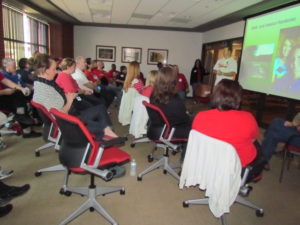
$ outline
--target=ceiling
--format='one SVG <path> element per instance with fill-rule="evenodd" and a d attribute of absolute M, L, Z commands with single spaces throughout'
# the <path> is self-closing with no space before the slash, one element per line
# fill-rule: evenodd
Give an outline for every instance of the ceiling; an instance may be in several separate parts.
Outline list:
<path fill-rule="evenodd" d="M 195 31 L 201 32 L 242 20 L 245 17 L 264 11 L 292 2 L 297 2 L 294 0 L 4 0 L 2 1 L 22 8 L 29 13 L 42 17 L 47 20 L 57 20 L 79 25 L 93 25 L 113 27 L 141 28 L 152 29 Z"/>

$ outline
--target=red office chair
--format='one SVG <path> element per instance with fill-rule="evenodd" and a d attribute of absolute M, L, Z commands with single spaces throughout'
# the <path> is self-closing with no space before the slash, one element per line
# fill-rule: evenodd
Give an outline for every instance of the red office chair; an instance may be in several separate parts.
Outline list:
<path fill-rule="evenodd" d="M 56 119 L 60 129 L 62 137 L 61 147 L 59 153 L 59 159 L 68 171 L 66 175 L 65 183 L 61 191 L 62 194 L 70 195 L 72 193 L 88 196 L 88 200 L 59 225 L 63 225 L 68 223 L 89 209 L 92 211 L 95 210 L 113 225 L 117 224 L 116 222 L 96 200 L 97 195 L 98 196 L 120 191 L 120 194 L 125 194 L 125 190 L 123 186 L 113 187 L 96 187 L 94 180 L 94 176 L 98 176 L 107 181 L 113 178 L 113 173 L 108 168 L 115 165 L 124 163 L 130 160 L 130 155 L 120 149 L 112 146 L 113 145 L 124 143 L 124 138 L 116 138 L 101 142 L 96 142 L 91 134 L 83 123 L 77 118 L 66 114 L 55 109 L 51 109 L 50 111 Z M 68 179 L 70 173 L 83 174 L 90 174 L 90 183 L 89 187 L 68 187 Z"/>
<path fill-rule="evenodd" d="M 43 123 L 43 129 L 42 136 L 46 144 L 36 149 L 35 148 L 35 153 L 36 157 L 40 157 L 40 151 L 54 146 L 54 149 L 59 150 L 59 146 L 60 134 L 57 123 L 53 116 L 51 116 L 50 112 L 42 105 L 33 101 L 31 101 L 32 107 L 33 105 L 36 109 Z M 63 171 L 66 169 L 60 164 L 57 165 L 37 170 L 35 173 L 35 176 L 39 176 L 44 172 L 48 172 Z"/>
<path fill-rule="evenodd" d="M 286 161 L 287 157 L 288 159 L 287 169 L 289 169 L 290 163 L 292 158 L 296 155 L 296 156 L 300 156 L 300 148 L 293 145 L 292 142 L 295 139 L 299 139 L 300 137 L 300 135 L 293 135 L 295 136 L 291 136 L 285 145 L 283 151 L 284 152 L 281 169 L 279 180 L 280 184 L 282 182 L 284 170 L 285 168 Z"/>
<path fill-rule="evenodd" d="M 179 181 L 179 175 L 173 170 L 176 168 L 180 168 L 180 165 L 169 162 L 169 151 L 171 150 L 173 154 L 177 153 L 181 146 L 180 144 L 187 142 L 187 138 L 172 138 L 176 128 L 172 127 L 171 126 L 166 116 L 160 108 L 156 106 L 145 101 L 143 101 L 144 106 L 145 105 L 149 115 L 149 124 L 147 133 L 147 137 L 154 143 L 154 147 L 151 154 L 148 157 L 148 162 L 152 162 L 155 157 L 158 161 L 138 175 L 137 180 L 141 181 L 143 176 L 148 173 L 162 166 L 164 174 L 169 173 L 175 178 Z M 156 113 L 152 116 L 160 117 L 164 122 L 164 127 L 158 126 L 160 127 L 151 126 L 151 121 L 152 119 L 149 113 L 150 109 Z M 164 153 L 163 156 L 154 156 L 153 154 L 157 147 L 160 147 L 164 149 Z"/>

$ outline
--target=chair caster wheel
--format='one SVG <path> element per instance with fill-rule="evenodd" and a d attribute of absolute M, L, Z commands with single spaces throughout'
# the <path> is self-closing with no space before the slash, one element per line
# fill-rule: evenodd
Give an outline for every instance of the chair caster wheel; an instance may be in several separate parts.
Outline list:
<path fill-rule="evenodd" d="M 135 143 L 133 143 L 129 145 L 131 146 L 129 147 L 134 148 L 135 147 Z"/>
<path fill-rule="evenodd" d="M 259 217 L 263 217 L 264 216 L 264 212 L 262 208 L 261 210 L 256 210 L 256 216 Z"/>
<path fill-rule="evenodd" d="M 38 157 L 40 157 L 40 152 L 35 152 L 35 156 Z"/>
<path fill-rule="evenodd" d="M 64 189 L 62 187 L 59 192 L 61 195 L 64 195 L 65 193 Z"/>
<path fill-rule="evenodd" d="M 120 195 L 125 195 L 125 190 L 120 190 Z"/>
<path fill-rule="evenodd" d="M 147 156 L 148 160 L 149 163 L 153 161 L 153 157 L 150 155 Z"/>
<path fill-rule="evenodd" d="M 184 208 L 188 208 L 189 206 L 190 205 L 185 202 L 183 202 L 183 206 Z"/>
<path fill-rule="evenodd" d="M 66 191 L 65 190 L 64 195 L 68 197 L 72 195 L 72 192 L 68 191 Z"/>
<path fill-rule="evenodd" d="M 42 175 L 42 172 L 36 171 L 35 174 L 36 177 L 38 177 Z"/>
<path fill-rule="evenodd" d="M 137 181 L 142 181 L 142 177 L 137 177 Z"/>
<path fill-rule="evenodd" d="M 179 152 L 176 151 L 172 151 L 172 155 L 174 156 Z"/>
<path fill-rule="evenodd" d="M 102 194 L 102 196 L 105 196 L 105 194 Z"/>
<path fill-rule="evenodd" d="M 167 174 L 167 171 L 165 170 L 162 171 L 164 172 L 162 173 Z"/>
<path fill-rule="evenodd" d="M 89 211 L 90 209 L 90 212 L 93 212 L 95 209 L 92 207 L 90 207 Z"/>

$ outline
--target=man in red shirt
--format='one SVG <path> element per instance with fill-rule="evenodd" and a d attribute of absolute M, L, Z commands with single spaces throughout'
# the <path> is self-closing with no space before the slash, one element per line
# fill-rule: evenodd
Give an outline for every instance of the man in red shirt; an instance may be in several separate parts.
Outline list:
<path fill-rule="evenodd" d="M 174 68 L 177 74 L 177 85 L 179 92 L 178 91 L 179 96 L 183 99 L 185 99 L 186 95 L 186 94 L 188 91 L 188 83 L 184 74 L 180 73 L 179 74 L 179 69 L 178 65 L 175 65 Z"/>

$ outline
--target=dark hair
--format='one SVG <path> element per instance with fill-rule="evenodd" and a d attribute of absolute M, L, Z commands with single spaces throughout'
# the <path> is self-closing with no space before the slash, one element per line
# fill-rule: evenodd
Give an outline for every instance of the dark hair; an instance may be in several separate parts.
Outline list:
<path fill-rule="evenodd" d="M 154 102 L 154 103 L 158 104 L 162 103 L 163 104 L 168 104 L 171 98 L 176 95 L 178 91 L 177 88 L 177 77 L 176 73 L 173 68 L 169 67 L 164 67 L 159 70 L 153 86 L 153 93 L 151 97 Z"/>
<path fill-rule="evenodd" d="M 86 60 L 86 64 L 89 65 L 91 65 L 92 61 L 92 60 L 93 59 L 89 58 L 84 59 Z"/>
<path fill-rule="evenodd" d="M 121 66 L 120 68 L 120 72 L 121 72 L 126 69 L 128 68 L 125 66 Z"/>
<path fill-rule="evenodd" d="M 163 64 L 160 62 L 157 63 L 157 68 L 160 69 L 163 67 Z"/>
<path fill-rule="evenodd" d="M 235 109 L 235 110 L 239 109 L 241 101 L 242 93 L 242 87 L 237 81 L 233 81 L 228 79 L 223 79 L 215 87 L 211 97 L 211 104 L 213 108 L 216 108 L 223 111 Z"/>
<path fill-rule="evenodd" d="M 35 71 L 36 75 L 38 75 L 44 73 L 45 71 L 46 70 L 50 68 L 51 64 L 50 60 L 52 59 L 49 55 L 45 54 L 42 54 L 40 53 L 36 55 L 33 60 L 33 68 Z"/>
<path fill-rule="evenodd" d="M 26 67 L 27 62 L 28 64 L 28 59 L 26 58 L 21 58 L 18 63 L 19 68 L 21 69 L 25 69 Z"/>
<path fill-rule="evenodd" d="M 115 70 L 116 68 L 116 64 L 111 64 L 111 68 Z"/>

